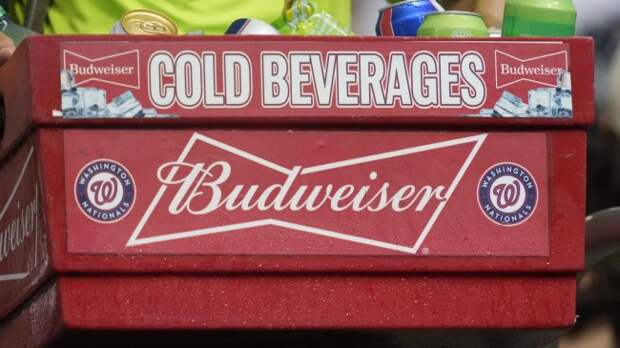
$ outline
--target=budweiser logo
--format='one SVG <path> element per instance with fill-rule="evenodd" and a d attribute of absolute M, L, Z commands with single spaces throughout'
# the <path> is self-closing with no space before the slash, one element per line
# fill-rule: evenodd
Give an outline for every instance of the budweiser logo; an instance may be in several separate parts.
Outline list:
<path fill-rule="evenodd" d="M 135 50 L 109 55 L 97 58 L 91 58 L 74 52 L 69 50 L 64 50 L 64 69 L 72 72 L 75 77 L 75 85 L 78 86 L 89 82 L 96 81 L 129 88 L 140 89 L 139 55 L 139 51 Z"/>
<path fill-rule="evenodd" d="M 556 87 L 558 74 L 564 70 L 568 70 L 568 53 L 564 51 L 528 58 L 520 58 L 496 49 L 495 54 L 497 86 L 498 89 L 521 82 L 527 81 L 550 87 Z"/>
<path fill-rule="evenodd" d="M 35 182 L 32 195 L 25 202 L 18 192 L 30 189 L 27 184 L 29 180 L 24 180 L 28 168 L 34 165 L 33 157 L 34 147 L 30 147 L 15 183 L 0 211 L 0 282 L 20 280 L 26 278 L 35 266 L 28 258 L 33 252 L 36 261 L 37 254 L 36 237 L 39 233 L 40 225 L 39 192 Z M 34 238 L 35 247 L 33 248 L 30 241 Z M 28 247 L 35 249 L 29 251 Z"/>
<path fill-rule="evenodd" d="M 402 148 L 324 163 L 314 163 L 306 165 L 283 165 L 201 134 L 194 133 L 178 159 L 158 166 L 157 178 L 161 185 L 127 243 L 128 247 L 224 233 L 243 232 L 269 227 L 332 238 L 415 255 L 455 192 L 486 138 L 485 134 Z M 424 167 L 438 164 L 433 160 L 437 151 L 450 151 L 454 160 L 443 164 L 444 175 L 429 176 L 423 171 Z M 367 229 L 378 226 L 378 222 L 392 225 L 395 231 L 371 231 Z M 403 229 L 395 228 L 396 221 L 407 227 Z M 173 227 L 174 231 L 160 231 L 162 227 Z"/>

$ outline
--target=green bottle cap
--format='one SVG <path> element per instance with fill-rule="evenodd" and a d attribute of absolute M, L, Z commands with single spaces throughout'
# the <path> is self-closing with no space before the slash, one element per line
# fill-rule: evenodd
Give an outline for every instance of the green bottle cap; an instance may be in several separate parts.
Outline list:
<path fill-rule="evenodd" d="M 6 10 L 1 6 L 0 7 L 0 18 L 5 17 L 7 14 Z"/>

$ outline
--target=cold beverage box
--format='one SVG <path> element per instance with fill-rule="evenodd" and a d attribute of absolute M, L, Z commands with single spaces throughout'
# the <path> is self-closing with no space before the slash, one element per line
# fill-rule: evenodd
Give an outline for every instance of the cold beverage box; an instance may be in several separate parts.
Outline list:
<path fill-rule="evenodd" d="M 593 121 L 593 41 L 588 38 L 426 40 L 409 38 L 209 37 L 50 36 L 28 38 L 0 73 L 0 89 L 4 107 L 0 153 L 0 297 L 0 343 L 16 335 L 51 338 L 63 332 L 91 330 L 359 330 L 506 330 L 514 332 L 561 330 L 575 323 L 576 276 L 584 262 L 586 129 Z"/>

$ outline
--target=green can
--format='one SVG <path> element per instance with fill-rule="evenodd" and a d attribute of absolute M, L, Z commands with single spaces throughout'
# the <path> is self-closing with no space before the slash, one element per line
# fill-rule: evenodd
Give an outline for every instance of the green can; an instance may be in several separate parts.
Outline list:
<path fill-rule="evenodd" d="M 502 32 L 502 36 L 507 37 L 536 36 L 559 37 L 575 35 L 575 28 L 577 13 L 572 0 L 507 0 L 505 6 Z"/>
<path fill-rule="evenodd" d="M 416 36 L 423 37 L 489 37 L 489 32 L 481 16 L 476 13 L 460 11 L 445 11 L 428 14 L 418 31 Z"/>

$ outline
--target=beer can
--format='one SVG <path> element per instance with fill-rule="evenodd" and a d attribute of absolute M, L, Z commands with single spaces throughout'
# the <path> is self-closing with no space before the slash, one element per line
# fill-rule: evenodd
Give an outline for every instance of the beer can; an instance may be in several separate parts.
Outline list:
<path fill-rule="evenodd" d="M 112 34 L 150 35 L 178 35 L 178 29 L 175 23 L 170 18 L 163 14 L 150 10 L 130 10 L 121 16 L 121 20 L 115 23 L 110 32 Z"/>
<path fill-rule="evenodd" d="M 378 19 L 375 28 L 377 36 L 416 36 L 419 28 L 422 24 L 425 17 L 429 14 L 444 11 L 440 4 L 434 0 L 411 0 L 409 1 L 403 1 L 386 7 L 380 10 Z"/>
<path fill-rule="evenodd" d="M 271 25 L 260 20 L 254 19 L 243 18 L 235 20 L 230 26 L 224 34 L 231 35 L 235 34 L 240 35 L 280 35 L 279 31 Z"/>
<path fill-rule="evenodd" d="M 489 37 L 489 32 L 481 16 L 475 13 L 460 11 L 445 11 L 445 12 L 429 14 L 418 31 L 418 36 L 425 37 Z"/>
<path fill-rule="evenodd" d="M 576 19 L 577 15 L 575 7 L 572 0 L 548 0 L 544 1 L 536 0 L 507 0 L 505 5 L 502 32 L 502 36 L 507 37 L 532 36 L 549 36 L 553 37 L 562 36 L 573 36 L 575 32 Z"/>
<path fill-rule="evenodd" d="M 116 35 L 126 35 L 128 34 L 122 26 L 120 19 L 119 21 L 116 21 L 113 26 L 109 33 L 109 34 Z"/>

